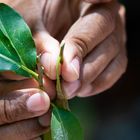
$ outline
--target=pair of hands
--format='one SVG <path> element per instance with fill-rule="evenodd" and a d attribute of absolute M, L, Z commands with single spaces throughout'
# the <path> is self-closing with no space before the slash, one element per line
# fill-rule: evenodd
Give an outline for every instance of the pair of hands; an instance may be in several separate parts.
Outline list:
<path fill-rule="evenodd" d="M 120 77 L 125 71 L 127 63 L 127 60 L 125 48 L 125 41 L 124 12 L 124 8 L 114 0 L 85 0 L 92 3 L 82 2 L 79 0 L 55 0 L 51 1 L 47 0 L 42 0 L 38 2 L 37 0 L 23 1 L 0 0 L 0 2 L 6 2 L 20 12 L 30 27 L 32 31 L 36 44 L 38 54 L 41 54 L 41 62 L 45 69 L 46 76 L 44 76 L 44 85 L 46 94 L 38 89 L 37 90 L 38 85 L 34 79 L 24 79 L 20 80 L 20 77 L 6 73 L 1 73 L 0 90 L 0 130 L 1 134 L 0 139 L 26 139 L 39 139 L 38 137 L 45 131 L 49 125 L 50 113 L 43 115 L 44 113 L 48 111 L 51 99 L 55 98 L 55 86 L 54 81 L 56 77 L 56 60 L 60 50 L 60 43 L 63 39 L 65 42 L 64 57 L 64 62 L 61 68 L 61 74 L 63 78 L 62 85 L 66 94 L 69 99 L 75 96 L 84 97 L 97 94 L 111 87 Z M 8 81 L 5 79 L 17 79 L 20 81 Z M 4 133 L 8 131 L 8 134 Z"/>

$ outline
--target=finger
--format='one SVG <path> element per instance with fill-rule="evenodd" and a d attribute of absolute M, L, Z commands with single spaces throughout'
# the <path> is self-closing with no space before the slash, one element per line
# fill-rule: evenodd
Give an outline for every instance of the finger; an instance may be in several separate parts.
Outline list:
<path fill-rule="evenodd" d="M 1 97 L 3 95 L 5 95 L 10 92 L 16 90 L 24 89 L 33 88 L 38 88 L 38 82 L 36 80 L 32 79 L 24 79 L 26 80 L 16 81 L 10 81 L 4 80 L 0 81 L 0 93 Z"/>
<path fill-rule="evenodd" d="M 51 80 L 46 76 L 44 76 L 43 79 L 44 90 L 48 95 L 51 101 L 52 100 L 55 98 L 56 94 L 56 90 L 55 81 Z"/>
<path fill-rule="evenodd" d="M 116 57 L 120 50 L 120 45 L 115 34 L 111 34 L 108 38 L 104 40 L 101 44 L 96 47 L 95 50 L 90 53 L 85 59 L 82 65 L 81 72 L 81 79 L 82 84 L 86 84 L 90 83 L 96 79 L 100 74 L 109 64 L 112 60 Z"/>
<path fill-rule="evenodd" d="M 5 72 L 1 72 L 1 77 L 2 75 L 3 79 L 10 80 L 23 80 L 28 78 L 26 77 L 25 77 L 18 75 L 15 73 L 11 71 L 3 71 Z"/>
<path fill-rule="evenodd" d="M 57 58 L 59 54 L 59 42 L 52 37 L 45 31 L 36 31 L 35 35 L 34 33 L 34 38 L 36 43 L 37 49 L 38 54 L 41 54 L 41 63 L 43 66 L 45 70 L 46 75 L 50 78 L 54 80 L 56 79 L 56 64 Z"/>
<path fill-rule="evenodd" d="M 39 122 L 41 125 L 42 126 L 46 127 L 50 125 L 51 119 L 51 110 L 48 111 L 48 112 L 38 118 Z"/>
<path fill-rule="evenodd" d="M 73 82 L 67 82 L 63 80 L 62 83 L 62 87 L 65 94 L 68 100 L 69 99 L 70 99 L 76 96 L 76 92 L 79 88 L 81 85 L 81 84 L 80 80 L 77 80 Z"/>
<path fill-rule="evenodd" d="M 94 3 L 94 4 L 101 3 L 111 2 L 113 0 L 85 0 L 83 1 Z"/>
<path fill-rule="evenodd" d="M 27 79 L 19 81 L 11 81 L 5 80 L 5 77 L 3 80 L 3 76 L 1 80 L 3 81 L 0 81 L 0 93 L 1 97 L 3 95 L 5 95 L 10 92 L 16 90 L 24 89 L 33 88 L 38 88 L 39 86 L 38 82 L 36 80 L 32 79 Z M 53 100 L 55 97 L 56 93 L 55 86 L 55 82 L 51 80 L 46 76 L 44 76 L 43 79 L 43 84 L 45 92 L 47 93 L 51 100 Z"/>
<path fill-rule="evenodd" d="M 50 104 L 50 100 L 47 94 L 42 91 L 38 89 L 26 89 L 22 90 L 18 90 L 8 94 L 4 96 L 4 95 L 0 97 L 0 125 L 3 124 L 14 122 L 21 120 L 30 118 L 34 117 L 39 116 L 47 112 L 49 108 Z"/>
<path fill-rule="evenodd" d="M 124 64 L 120 70 L 124 71 L 121 69 L 126 69 L 127 62 L 126 53 L 125 45 L 126 41 L 125 31 L 123 19 L 124 17 L 124 7 L 120 6 L 119 13 L 119 14 L 117 18 L 117 24 L 116 28 L 114 32 L 115 37 L 114 40 L 117 40 L 113 43 L 112 41 L 112 47 L 115 46 L 118 48 L 120 48 L 119 55 L 109 66 L 110 67 L 114 64 L 115 66 L 115 61 L 117 61 L 117 60 Z M 112 71 L 110 69 L 110 76 L 112 72 L 112 78 L 114 74 L 114 82 L 111 81 L 111 79 L 107 81 L 108 80 L 104 81 L 107 83 L 102 83 L 103 85 L 100 84 L 100 88 L 102 85 L 102 90 L 103 92 L 106 88 L 104 86 L 105 84 L 108 88 L 107 89 L 112 86 L 117 80 L 118 77 L 118 80 L 121 74 L 121 71 L 120 72 L 119 74 L 119 70 L 117 75 L 117 71 L 118 68 L 115 69 L 117 70 Z M 82 87 L 78 92 L 82 94 L 86 95 L 86 93 L 93 93 L 90 91 L 95 91 L 94 86 L 90 85 L 91 84 L 86 84 L 86 80 L 83 81 L 85 81 L 83 85 L 80 87 Z M 120 10 L 122 15 L 123 12 L 122 18 L 120 15 Z M 107 72 L 104 72 L 100 75 L 104 75 L 102 74 Z M 93 78 L 93 82 L 94 80 L 96 78 Z M 86 77 L 86 76 L 85 74 L 85 78 L 82 79 L 85 79 Z M 95 81 L 97 81 L 98 77 L 97 78 Z M 90 80 L 88 79 L 88 81 L 92 81 Z M 111 86 L 109 86 L 109 82 L 110 84 Z M 115 73 L 116 71 L 116 74 L 113 73 Z M 90 76 L 93 77 L 95 76 Z M 108 67 L 107 69 L 109 69 Z M 105 71 L 107 71 L 106 69 Z M 110 40 L 111 42 L 111 39 Z"/>
<path fill-rule="evenodd" d="M 64 90 L 66 94 L 68 99 L 70 99 L 76 96 L 76 91 L 81 85 L 81 87 L 85 85 L 85 84 L 87 85 L 89 84 L 97 78 L 102 72 L 109 64 L 117 55 L 120 49 L 120 47 L 117 40 L 116 36 L 113 34 L 111 34 L 108 38 L 104 40 L 101 44 L 96 47 L 94 51 L 93 51 L 85 58 L 83 63 L 81 67 L 81 69 L 80 80 L 76 80 L 75 82 L 66 82 L 66 81 L 62 83 L 63 87 Z"/>
<path fill-rule="evenodd" d="M 115 18 L 114 14 L 116 11 L 116 9 L 114 7 L 114 3 L 109 4 L 103 5 L 99 7 L 94 7 L 92 11 L 90 8 L 90 12 L 88 11 L 87 10 L 86 15 L 80 17 L 77 21 L 71 28 L 67 34 L 64 39 L 65 40 L 64 57 L 64 61 L 62 67 L 62 75 L 64 79 L 65 80 L 69 82 L 76 80 L 79 78 L 80 64 L 83 58 L 84 57 L 91 51 L 113 31 L 115 27 Z"/>
<path fill-rule="evenodd" d="M 45 127 L 40 124 L 37 118 L 33 118 L 35 119 L 31 119 L 18 122 L 11 124 L 1 126 L 0 129 L 1 134 L 0 137 L 1 140 L 28 140 L 33 139 L 40 136 L 41 135 L 45 133 L 48 127 L 47 126 Z"/>
<path fill-rule="evenodd" d="M 121 76 L 126 70 L 127 64 L 127 58 L 125 52 L 124 52 L 120 54 L 119 54 L 113 62 L 112 60 L 112 62 L 104 72 L 98 77 L 97 78 L 92 84 L 87 85 L 85 84 L 82 88 L 77 91 L 77 95 L 80 97 L 84 97 L 94 95 L 102 92 L 110 88 Z"/>

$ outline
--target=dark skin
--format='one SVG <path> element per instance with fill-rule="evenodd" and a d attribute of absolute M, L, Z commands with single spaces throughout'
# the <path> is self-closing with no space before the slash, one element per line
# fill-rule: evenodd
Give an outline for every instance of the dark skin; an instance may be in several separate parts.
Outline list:
<path fill-rule="evenodd" d="M 85 0 L 92 3 L 81 3 L 83 1 L 75 0 L 67 0 L 63 1 L 59 0 L 48 1 L 42 0 L 38 2 L 37 0 L 14 0 L 16 1 L 8 0 L 0 0 L 0 2 L 4 2 L 10 5 L 18 11 L 19 11 L 29 25 L 31 29 L 36 43 L 38 54 L 41 54 L 41 63 L 45 69 L 46 77 L 44 74 L 44 85 L 46 94 L 37 100 L 36 98 L 44 92 L 38 89 L 38 83 L 34 80 L 20 77 L 10 72 L 6 73 L 1 73 L 0 88 L 0 129 L 0 139 L 22 140 L 39 139 L 39 136 L 45 132 L 49 125 L 50 113 L 45 113 L 49 111 L 50 102 L 55 96 L 55 86 L 53 80 L 56 80 L 56 60 L 60 50 L 60 44 L 63 39 L 65 41 L 64 58 L 64 62 L 61 68 L 61 74 L 63 78 L 62 84 L 68 98 L 69 99 L 75 96 L 84 97 L 97 94 L 111 87 L 120 77 L 126 71 L 127 61 L 125 46 L 126 36 L 125 38 L 124 17 L 125 9 L 115 1 L 107 0 Z M 39 111 L 32 111 L 33 106 L 29 105 L 28 100 L 33 95 L 37 94 L 37 96 L 33 96 L 33 100 L 37 101 L 37 105 L 41 107 Z M 4 111 L 7 114 L 15 114 L 15 112 L 20 112 L 17 118 L 12 116 L 6 117 Z M 5 108 L 3 102 L 9 102 Z M 79 4 L 83 4 L 78 11 Z M 6 131 L 11 132 L 7 135 Z M 18 82 L 12 80 L 14 79 L 18 80 Z M 11 79 L 10 83 L 7 79 Z M 18 104 L 21 106 L 17 108 Z M 11 111 L 11 106 L 13 107 Z M 30 123 L 30 127 L 28 127 Z"/>

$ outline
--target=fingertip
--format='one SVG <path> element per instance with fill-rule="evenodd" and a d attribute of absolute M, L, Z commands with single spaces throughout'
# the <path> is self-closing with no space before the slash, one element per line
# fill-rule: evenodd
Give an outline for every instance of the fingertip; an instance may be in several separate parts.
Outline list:
<path fill-rule="evenodd" d="M 56 91 L 55 82 L 47 77 L 48 76 L 44 76 L 43 79 L 44 91 L 47 92 L 48 95 L 51 101 L 52 100 L 54 99 L 56 95 Z"/>
<path fill-rule="evenodd" d="M 71 82 L 62 81 L 62 86 L 68 100 L 69 99 L 70 99 L 76 96 L 76 92 L 79 88 L 81 84 L 79 80 L 75 80 L 77 81 Z"/>
<path fill-rule="evenodd" d="M 28 111 L 33 112 L 43 112 L 41 113 L 45 112 L 44 113 L 48 111 L 50 106 L 50 101 L 49 97 L 45 92 L 41 91 L 40 91 L 36 93 L 31 95 L 27 100 L 26 103 Z"/>
<path fill-rule="evenodd" d="M 62 66 L 62 76 L 64 80 L 68 82 L 72 82 L 79 79 L 80 71 L 80 62 L 78 57 L 75 57 L 72 61 L 67 63 L 66 61 Z"/>
<path fill-rule="evenodd" d="M 44 68 L 44 71 L 45 73 L 50 79 L 55 80 L 56 78 L 56 57 L 51 54 L 51 53 L 46 52 L 42 54 L 41 59 L 41 63 Z"/>
<path fill-rule="evenodd" d="M 47 113 L 42 116 L 41 116 L 38 118 L 39 120 L 40 125 L 44 127 L 46 127 L 50 126 L 51 117 L 51 113 L 50 109 Z"/>
<path fill-rule="evenodd" d="M 41 61 L 41 65 L 44 67 L 46 75 L 51 79 L 54 80 L 56 79 L 56 66 L 57 58 L 59 54 L 60 49 L 59 44 L 59 43 L 56 39 L 49 35 L 46 31 L 41 31 L 43 32 L 39 32 L 35 37 L 36 44 L 37 48 L 38 54 L 41 54 L 40 61 Z"/>

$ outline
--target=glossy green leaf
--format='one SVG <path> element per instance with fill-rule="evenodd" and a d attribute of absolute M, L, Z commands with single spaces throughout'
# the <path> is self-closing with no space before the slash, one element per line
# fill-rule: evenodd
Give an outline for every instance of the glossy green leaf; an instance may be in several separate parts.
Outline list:
<path fill-rule="evenodd" d="M 27 25 L 22 18 L 18 13 L 8 6 L 2 3 L 0 3 L 0 71 L 13 71 L 17 73 L 18 74 L 29 77 L 34 76 L 32 77 L 37 78 L 38 75 L 34 72 L 36 67 L 36 51 L 35 44 L 32 37 L 30 30 Z"/>
<path fill-rule="evenodd" d="M 84 140 L 83 132 L 79 122 L 77 118 L 69 111 L 59 108 L 55 106 L 53 106 L 52 116 L 51 121 L 51 130 L 52 140 Z"/>

